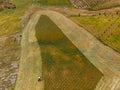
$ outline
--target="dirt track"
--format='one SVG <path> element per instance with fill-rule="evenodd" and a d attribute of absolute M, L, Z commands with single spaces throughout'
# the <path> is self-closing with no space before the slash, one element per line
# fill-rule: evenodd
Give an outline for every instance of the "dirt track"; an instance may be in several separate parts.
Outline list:
<path fill-rule="evenodd" d="M 47 15 L 62 31 L 74 44 L 88 59 L 88 60 L 96 66 L 104 75 L 103 77 L 98 84 L 98 85 L 96 88 L 96 90 L 120 90 L 120 54 L 116 52 L 110 48 L 104 45 L 94 37 L 88 32 L 74 23 L 70 20 L 64 16 L 59 13 L 52 11 L 47 10 L 45 11 L 39 11 L 35 13 L 26 27 L 23 32 L 23 38 L 21 43 L 22 45 L 22 54 L 20 66 L 20 69 L 18 78 L 16 88 L 15 90 L 34 90 L 33 88 L 37 88 L 35 90 L 43 90 L 43 83 L 39 84 L 41 85 L 36 85 L 36 81 L 37 75 L 41 75 L 42 71 L 42 62 L 41 60 L 40 51 L 38 50 L 38 46 L 36 38 L 34 34 L 35 32 L 35 26 L 41 14 Z M 34 61 L 34 64 L 33 64 L 29 67 L 27 67 L 26 69 L 25 64 L 31 64 L 32 61 Z M 35 63 L 38 64 L 37 67 L 38 69 L 36 70 L 36 68 Z M 35 70 L 37 71 L 35 72 L 37 73 L 33 73 L 32 69 Z M 31 59 L 30 60 L 31 62 L 28 61 L 29 55 Z M 27 74 L 28 74 L 27 79 L 26 76 Z M 102 86 L 104 87 L 100 88 L 98 88 Z M 34 42 L 34 45 L 31 43 Z M 36 61 L 33 60 L 36 58 Z M 38 63 L 39 61 L 40 63 L 39 65 Z M 40 58 L 38 58 L 39 56 Z M 25 72 L 27 71 L 27 73 Z M 24 80 L 25 79 L 27 80 Z M 110 81 L 107 81 L 108 80 Z M 30 82 L 31 81 L 33 82 Z"/>
<path fill-rule="evenodd" d="M 16 85 L 15 90 L 42 90 L 44 89 L 43 80 L 42 82 L 38 82 L 38 77 L 41 76 L 42 76 L 42 63 L 40 53 L 41 53 L 40 50 L 39 45 L 35 36 L 35 25 L 36 25 L 40 15 L 36 15 L 34 16 L 33 16 L 26 27 L 23 31 L 21 44 L 22 50 L 20 63 L 19 72 Z"/>

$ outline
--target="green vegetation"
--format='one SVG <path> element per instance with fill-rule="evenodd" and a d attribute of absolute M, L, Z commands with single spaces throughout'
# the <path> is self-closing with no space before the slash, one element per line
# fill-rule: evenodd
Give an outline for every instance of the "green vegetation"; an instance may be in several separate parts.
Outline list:
<path fill-rule="evenodd" d="M 18 8 L 15 9 L 5 10 L 1 12 L 0 13 L 0 36 L 12 34 L 14 32 L 20 29 L 20 23 L 21 19 L 25 12 L 32 3 L 32 0 L 12 0 L 15 5 L 16 3 L 16 7 Z"/>
<path fill-rule="evenodd" d="M 40 5 L 46 6 L 50 6 L 48 5 L 53 6 L 64 6 L 71 7 L 71 5 L 69 1 L 70 0 L 38 0 L 36 1 L 40 3 Z"/>
<path fill-rule="evenodd" d="M 100 79 L 102 75 L 86 58 L 64 35 L 61 31 L 48 17 L 43 15 L 44 16 L 41 16 L 36 26 L 36 36 L 38 40 L 40 47 L 42 57 L 43 69 L 43 78 L 45 81 L 45 90 L 93 90 Z"/>
<path fill-rule="evenodd" d="M 118 0 L 80 0 L 84 2 L 82 3 L 84 3 L 90 8 L 88 9 L 95 10 L 104 9 L 114 7 L 120 6 L 120 1 Z"/>
<path fill-rule="evenodd" d="M 106 44 L 113 48 L 114 49 L 120 52 L 120 20 L 119 16 L 120 18 L 119 14 L 108 14 L 108 15 L 104 13 L 105 14 L 100 15 L 90 16 L 85 16 L 75 17 L 71 17 L 71 19 L 78 23 L 78 24 L 82 26 L 91 33 Z"/>
<path fill-rule="evenodd" d="M 19 30 L 20 30 L 20 23 L 21 19 L 25 12 L 31 4 L 32 2 L 32 0 L 10 0 L 15 4 L 16 4 L 17 9 L 16 7 L 16 9 L 12 9 L 1 11 L 0 12 L 0 36 L 1 38 L 0 39 L 0 88 L 3 90 L 7 89 L 10 90 L 14 90 L 15 84 L 14 79 L 16 79 L 17 74 L 18 70 L 18 66 L 20 57 L 20 44 L 17 43 L 17 40 L 15 43 L 14 39 L 15 37 L 13 36 L 16 36 L 15 32 Z M 3 37 L 2 38 L 1 36 L 5 36 Z"/>
<path fill-rule="evenodd" d="M 112 3 L 104 3 L 97 6 L 97 5 L 91 8 L 93 9 L 90 10 L 96 10 L 107 9 L 111 8 L 118 7 L 120 6 L 120 1 L 119 3 L 115 2 L 116 3 L 112 2 L 114 3 L 110 2 Z"/>
<path fill-rule="evenodd" d="M 16 9 L 5 10 L 1 12 L 0 13 L 0 36 L 2 36 L 12 34 L 12 33 L 17 31 L 20 30 L 20 22 L 22 17 L 28 8 L 28 7 L 32 5 L 32 3 L 40 3 L 40 5 L 41 5 L 45 6 L 43 5 L 49 6 L 47 5 L 60 6 L 66 6 L 70 7 L 71 5 L 68 0 L 12 0 L 12 4 L 13 3 L 16 5 Z"/>

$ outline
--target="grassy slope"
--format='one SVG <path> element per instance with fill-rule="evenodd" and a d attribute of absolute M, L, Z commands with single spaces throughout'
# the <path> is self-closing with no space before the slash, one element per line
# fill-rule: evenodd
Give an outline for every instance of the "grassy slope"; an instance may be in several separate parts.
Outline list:
<path fill-rule="evenodd" d="M 45 81 L 45 90 L 84 90 L 93 90 L 95 87 L 98 81 L 102 75 L 84 56 L 81 53 L 64 35 L 56 25 L 46 16 L 41 16 L 38 23 L 36 27 L 36 36 L 39 42 L 39 43 L 41 50 L 43 65 L 43 77 Z"/>
<path fill-rule="evenodd" d="M 12 10 L 5 10 L 1 12 L 0 13 L 0 36 L 7 35 L 8 35 L 20 29 L 20 26 L 19 28 L 21 18 L 24 14 L 28 7 L 31 5 L 32 1 L 33 0 L 13 0 L 13 3 L 15 3 L 17 7 L 16 9 Z"/>
<path fill-rule="evenodd" d="M 90 8 L 92 10 L 96 10 L 109 8 L 114 7 L 120 6 L 120 1 L 118 0 L 82 0 L 83 2 L 87 4 Z"/>
<path fill-rule="evenodd" d="M 71 19 L 72 19 L 79 24 L 89 31 L 91 33 L 96 36 L 96 37 L 100 39 L 105 43 L 114 49 L 120 52 L 120 18 L 119 18 L 120 16 L 118 15 L 111 15 L 103 16 L 105 15 L 102 15 L 98 16 L 85 16 L 75 17 L 71 17 Z"/>
<path fill-rule="evenodd" d="M 22 17 L 27 9 L 32 3 L 33 0 L 12 0 L 14 4 L 15 3 L 17 7 L 17 8 L 13 10 L 7 10 L 0 12 L 0 36 L 7 35 L 8 35 L 20 29 L 20 22 Z M 49 6 L 47 5 L 58 6 L 66 6 L 70 7 L 72 5 L 67 1 L 69 0 L 37 0 L 41 5 L 45 5 Z"/>
<path fill-rule="evenodd" d="M 50 5 L 55 6 L 66 6 L 71 7 L 71 5 L 69 1 L 70 0 L 39 0 L 37 1 L 41 4 L 40 5 L 46 6 Z"/>
<path fill-rule="evenodd" d="M 102 4 L 97 5 L 93 7 L 93 10 L 105 9 L 108 8 L 119 7 L 120 5 L 120 1 L 118 0 L 109 0 L 111 1 L 108 0 L 108 1 Z"/>
<path fill-rule="evenodd" d="M 0 63 L 3 63 L 1 64 L 0 65 L 0 88 L 3 90 L 5 90 L 5 88 L 9 90 L 13 90 L 15 85 L 15 82 L 11 81 L 17 78 L 15 76 L 13 79 L 13 75 L 16 76 L 17 76 L 18 69 L 18 65 L 17 67 L 12 66 L 13 63 L 19 64 L 18 61 L 19 63 L 20 55 L 20 44 L 18 44 L 16 40 L 16 42 L 14 42 L 14 36 L 16 35 L 11 33 L 13 33 L 21 29 L 19 27 L 21 19 L 21 18 L 24 14 L 25 12 L 31 4 L 32 0 L 11 0 L 16 4 L 17 8 L 13 10 L 5 10 L 0 12 L 0 37 L 6 35 L 4 36 L 8 37 L 8 39 L 0 38 L 3 40 L 0 40 Z M 14 35 L 12 36 L 8 34 L 10 34 Z"/>

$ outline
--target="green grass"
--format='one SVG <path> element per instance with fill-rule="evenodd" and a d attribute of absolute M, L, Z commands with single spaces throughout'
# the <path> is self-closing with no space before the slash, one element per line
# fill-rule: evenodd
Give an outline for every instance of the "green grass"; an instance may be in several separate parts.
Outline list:
<path fill-rule="evenodd" d="M 17 5 L 15 6 L 18 8 L 11 10 L 5 10 L 1 12 L 0 13 L 0 36 L 8 35 L 13 33 L 21 29 L 20 26 L 20 22 L 22 17 L 25 13 L 29 6 L 33 5 L 31 4 L 34 3 L 40 3 L 40 5 L 47 6 L 51 6 L 49 5 L 56 6 L 64 6 L 71 7 L 71 5 L 68 0 L 36 0 L 39 2 L 35 2 L 37 1 L 35 0 L 34 1 L 33 3 L 33 0 L 12 0 L 13 3 Z"/>
<path fill-rule="evenodd" d="M 18 63 L 16 64 L 20 64 L 17 62 L 19 62 L 20 54 L 20 44 L 19 44 L 16 42 L 14 42 L 14 37 L 12 37 L 10 35 L 11 33 L 13 36 L 16 35 L 12 33 L 14 33 L 19 30 L 21 30 L 20 26 L 20 22 L 22 17 L 25 13 L 28 8 L 32 3 L 32 0 L 12 0 L 15 5 L 16 3 L 16 7 L 18 8 L 11 10 L 13 9 L 9 10 L 5 10 L 0 12 L 0 37 L 3 36 L 9 37 L 5 40 L 6 39 L 2 38 L 4 40 L 0 40 L 0 49 L 1 49 L 0 52 L 1 52 L 0 55 L 0 63 L 2 63 L 1 67 L 0 68 L 1 72 L 0 77 L 0 88 L 4 90 L 5 88 L 9 90 L 14 90 L 15 84 L 15 83 L 12 84 L 10 79 L 11 75 L 16 74 L 17 76 L 18 68 L 19 67 L 15 68 L 11 65 L 14 61 Z M 2 45 L 3 48 L 1 48 Z M 2 79 L 3 78 L 5 79 Z M 4 88 L 1 88 L 2 87 Z"/>
<path fill-rule="evenodd" d="M 43 68 L 43 78 L 45 81 L 45 90 L 93 90 L 100 79 L 102 75 L 86 58 L 64 35 L 61 31 L 48 17 L 43 15 L 44 16 L 41 16 L 36 26 L 36 36 L 38 40 L 40 46 L 42 58 Z"/>
<path fill-rule="evenodd" d="M 120 6 L 120 1 L 118 0 L 82 0 L 88 7 L 89 5 L 89 9 L 92 10 L 97 10 L 111 8 Z"/>
<path fill-rule="evenodd" d="M 92 10 L 96 10 L 105 9 L 117 7 L 120 7 L 120 1 L 118 0 L 111 0 L 109 1 L 109 0 L 104 3 L 100 4 L 99 4 L 95 6 L 92 7 Z"/>
<path fill-rule="evenodd" d="M 70 0 L 36 0 L 41 4 L 39 5 L 48 6 L 64 6 L 71 7 L 72 6 L 70 2 L 68 1 Z"/>
<path fill-rule="evenodd" d="M 120 16 L 115 14 L 108 14 L 107 16 L 103 15 L 89 16 L 72 17 L 70 17 L 70 18 L 80 25 L 82 26 L 91 33 L 99 39 L 106 44 L 119 52 L 120 52 L 120 18 L 119 18 Z"/>
<path fill-rule="evenodd" d="M 21 19 L 25 12 L 32 3 L 32 0 L 13 0 L 13 3 L 17 5 L 15 6 L 18 8 L 11 10 L 13 9 L 9 10 L 5 10 L 0 12 L 0 36 L 2 36 L 12 34 L 12 33 L 17 31 L 20 30 L 20 23 Z"/>

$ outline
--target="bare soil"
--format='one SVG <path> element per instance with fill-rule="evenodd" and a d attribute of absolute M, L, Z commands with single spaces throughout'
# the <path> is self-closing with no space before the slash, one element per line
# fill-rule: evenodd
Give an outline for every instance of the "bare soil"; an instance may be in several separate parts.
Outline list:
<path fill-rule="evenodd" d="M 21 51 L 20 44 L 16 41 L 14 41 L 16 36 L 20 33 L 16 33 L 18 34 L 13 34 L 8 37 L 5 36 L 0 38 L 0 90 L 10 89 L 8 90 L 10 90 L 14 88 L 15 87 L 16 77 L 17 79 L 17 74 L 19 66 L 20 52 Z"/>

